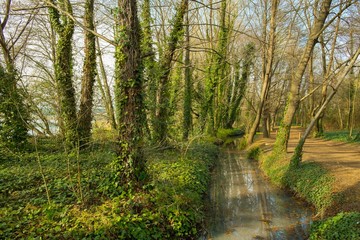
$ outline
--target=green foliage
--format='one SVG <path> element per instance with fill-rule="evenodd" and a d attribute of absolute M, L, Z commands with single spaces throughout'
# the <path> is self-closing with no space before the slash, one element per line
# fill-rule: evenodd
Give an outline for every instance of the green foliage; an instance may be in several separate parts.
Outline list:
<path fill-rule="evenodd" d="M 159 73 L 158 78 L 158 102 L 157 106 L 158 110 L 156 114 L 156 120 L 152 123 L 154 123 L 154 127 L 153 136 L 155 142 L 166 145 L 168 134 L 168 126 L 170 126 L 169 122 L 171 114 L 169 107 L 169 103 L 171 103 L 170 77 L 171 65 L 174 58 L 175 51 L 181 38 L 183 37 L 183 22 L 184 16 L 188 8 L 188 0 L 182 0 L 177 7 L 176 12 L 171 21 L 172 28 L 167 39 L 167 44 L 165 49 L 159 60 L 158 69 Z"/>
<path fill-rule="evenodd" d="M 278 157 L 271 155 L 260 155 L 259 157 L 260 163 L 260 167 L 271 180 L 274 183 L 279 186 L 284 186 L 285 188 L 286 184 L 284 181 L 284 177 L 287 171 L 289 166 L 287 161 L 284 155 L 279 155 Z"/>
<path fill-rule="evenodd" d="M 261 148 L 259 146 L 255 146 L 250 148 L 246 150 L 246 156 L 248 159 L 259 160 L 259 157 L 261 153 Z"/>
<path fill-rule="evenodd" d="M 29 115 L 24 104 L 24 99 L 16 85 L 16 75 L 14 72 L 13 74 L 7 73 L 0 65 L 0 160 L 4 159 L 12 155 L 14 151 L 17 152 L 25 147 L 27 143 L 27 123 Z"/>
<path fill-rule="evenodd" d="M 61 11 L 54 7 L 48 7 L 51 26 L 57 33 L 56 50 L 55 63 L 54 61 L 55 78 L 57 85 L 57 90 L 59 91 L 61 112 L 64 125 L 65 135 L 64 137 L 69 148 L 73 148 L 78 144 L 77 123 L 75 91 L 72 80 L 73 76 L 73 66 L 72 43 L 74 28 L 74 21 L 69 17 L 64 14 L 60 14 L 60 12 L 64 11 L 72 15 L 72 7 L 69 1 L 65 1 L 56 3 L 61 10 Z"/>
<path fill-rule="evenodd" d="M 315 205 L 318 212 L 323 213 L 326 209 L 332 205 L 334 200 L 334 196 L 332 192 L 332 187 L 334 179 L 328 172 L 316 163 L 304 163 L 295 168 L 290 167 L 285 176 L 286 185 L 288 186 L 300 196 Z"/>
<path fill-rule="evenodd" d="M 247 148 L 248 144 L 247 146 L 247 140 L 244 136 L 242 139 L 241 137 L 237 143 L 237 147 L 239 150 L 243 150 Z"/>
<path fill-rule="evenodd" d="M 360 212 L 353 212 L 345 213 L 341 212 L 335 216 L 322 221 L 314 222 L 311 228 L 311 232 L 310 239 L 324 239 L 328 240 L 345 239 L 360 239 Z"/>
<path fill-rule="evenodd" d="M 5 239 L 16 238 L 77 239 L 190 239 L 195 237 L 204 217 L 202 197 L 207 188 L 209 177 L 209 171 L 218 155 L 218 148 L 212 144 L 198 143 L 191 144 L 185 153 L 174 150 L 147 154 L 150 160 L 147 165 L 150 175 L 150 181 L 135 191 L 125 192 L 114 186 L 111 162 L 115 155 L 113 146 L 109 144 L 97 143 L 82 152 L 65 155 L 62 151 L 62 144 L 53 139 L 45 138 L 38 140 L 38 152 L 29 153 L 22 156 L 21 161 L 7 161 L 0 163 L 0 235 Z M 50 195 L 50 205 L 47 200 L 45 187 L 37 158 L 39 154 L 40 162 Z"/>
<path fill-rule="evenodd" d="M 360 133 L 357 133 L 355 136 L 351 137 L 349 135 L 349 131 L 336 131 L 332 132 L 324 132 L 323 137 L 324 139 L 337 141 L 341 142 L 358 143 L 360 142 Z"/>
<path fill-rule="evenodd" d="M 233 137 L 240 137 L 244 135 L 244 131 L 241 129 L 229 129 L 219 128 L 216 135 L 217 137 L 222 139 L 225 140 L 226 138 Z"/>
<path fill-rule="evenodd" d="M 334 198 L 332 191 L 332 187 L 334 179 L 328 172 L 319 165 L 315 163 L 302 163 L 297 166 L 290 166 L 290 160 L 284 155 L 280 155 L 277 157 L 272 154 L 268 156 L 260 156 L 261 168 L 270 178 L 274 183 L 280 186 L 287 187 L 293 191 L 298 195 L 314 205 L 319 213 L 323 214 L 325 210 L 333 204 Z"/>

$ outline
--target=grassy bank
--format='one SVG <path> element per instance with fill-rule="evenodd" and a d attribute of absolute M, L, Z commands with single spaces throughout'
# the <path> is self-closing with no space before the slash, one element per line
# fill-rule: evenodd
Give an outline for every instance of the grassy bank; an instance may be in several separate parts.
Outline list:
<path fill-rule="evenodd" d="M 260 167 L 267 176 L 277 185 L 281 187 L 285 187 L 296 193 L 296 195 L 304 199 L 315 206 L 318 213 L 323 215 L 327 208 L 331 206 L 334 200 L 334 196 L 332 194 L 332 186 L 334 179 L 322 167 L 315 163 L 301 163 L 299 167 L 294 168 L 289 165 L 290 159 L 286 156 L 277 156 L 273 154 L 262 154 L 261 150 L 259 146 L 255 146 L 248 150 L 248 156 L 259 160 Z"/>
<path fill-rule="evenodd" d="M 213 144 L 199 143 L 193 144 L 184 151 L 174 149 L 163 152 L 147 152 L 148 162 L 149 181 L 139 190 L 132 192 L 121 192 L 113 181 L 111 160 L 115 157 L 112 144 L 94 144 L 88 151 L 72 154 L 65 154 L 58 142 L 53 139 L 43 139 L 39 144 L 38 151 L 24 154 L 16 159 L 5 159 L 0 162 L 0 236 L 5 239 L 37 238 L 56 239 L 187 239 L 195 238 L 204 217 L 202 196 L 206 190 L 209 177 L 209 171 L 218 155 L 218 149 Z"/>
<path fill-rule="evenodd" d="M 289 189 L 298 196 L 315 206 L 318 216 L 322 217 L 327 210 L 333 206 L 338 197 L 333 194 L 333 188 L 334 178 L 323 168 L 319 164 L 313 163 L 301 163 L 299 167 L 294 168 L 289 165 L 290 160 L 288 156 L 284 155 L 266 154 L 262 152 L 261 146 L 255 144 L 247 149 L 247 153 L 248 157 L 259 161 L 260 167 L 265 174 L 278 186 Z M 311 228 L 310 239 L 360 239 L 360 213 L 338 213 L 337 215 L 321 220 L 315 221 Z"/>

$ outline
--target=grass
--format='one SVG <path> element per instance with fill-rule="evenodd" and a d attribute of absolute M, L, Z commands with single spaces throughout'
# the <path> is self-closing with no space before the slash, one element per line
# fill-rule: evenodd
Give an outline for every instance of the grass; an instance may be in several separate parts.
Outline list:
<path fill-rule="evenodd" d="M 121 192 L 113 181 L 111 162 L 114 157 L 114 145 L 110 142 L 103 139 L 91 145 L 90 149 L 79 153 L 65 154 L 62 148 L 62 144 L 55 139 L 40 139 L 38 151 L 25 153 L 16 159 L 8 158 L 0 162 L 0 237 L 7 239 L 35 238 L 58 239 L 173 239 L 196 238 L 204 217 L 202 196 L 206 190 L 209 179 L 209 171 L 218 155 L 218 148 L 212 144 L 202 143 L 193 143 L 184 154 L 179 150 L 168 150 L 164 152 L 147 152 L 147 166 L 150 178 L 139 190 L 131 192 Z"/>
<path fill-rule="evenodd" d="M 356 133 L 355 135 L 355 132 L 351 138 L 349 135 L 349 131 L 341 130 L 342 131 L 337 131 L 325 132 L 323 136 L 324 139 L 329 140 L 337 141 L 341 142 L 354 143 L 360 143 L 360 132 Z"/>

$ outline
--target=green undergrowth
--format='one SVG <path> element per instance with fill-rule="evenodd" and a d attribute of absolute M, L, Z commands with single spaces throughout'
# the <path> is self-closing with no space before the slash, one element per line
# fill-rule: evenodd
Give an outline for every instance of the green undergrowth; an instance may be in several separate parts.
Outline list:
<path fill-rule="evenodd" d="M 319 165 L 313 162 L 300 163 L 299 167 L 293 167 L 289 165 L 290 159 L 283 154 L 263 154 L 260 146 L 254 145 L 247 150 L 248 158 L 259 160 L 261 168 L 265 173 L 276 185 L 290 189 L 298 196 L 304 199 L 315 206 L 318 214 L 322 217 L 326 210 L 332 207 L 336 200 L 337 196 L 332 193 L 332 186 L 334 182 L 334 178 L 323 168 Z M 340 213 L 336 216 L 319 221 L 315 221 L 311 228 L 310 239 L 324 239 L 328 240 L 333 239 L 360 239 L 360 213 Z"/>
<path fill-rule="evenodd" d="M 257 160 L 258 160 L 260 156 L 262 153 L 261 148 L 258 146 L 253 146 L 249 148 L 248 148 L 246 152 L 246 156 L 248 159 Z"/>
<path fill-rule="evenodd" d="M 212 144 L 202 143 L 195 143 L 186 148 L 186 153 L 179 150 L 168 150 L 164 152 L 147 152 L 149 179 L 141 188 L 131 192 L 119 192 L 118 188 L 114 187 L 111 164 L 111 160 L 115 157 L 114 148 L 111 144 L 95 144 L 88 150 L 79 153 L 65 154 L 60 143 L 49 139 L 39 143 L 38 151 L 25 154 L 17 160 L 5 160 L 0 162 L 0 237 L 6 239 L 139 239 L 192 239 L 197 236 L 199 227 L 204 219 L 203 198 L 210 176 L 209 171 L 218 155 L 218 148 Z"/>
<path fill-rule="evenodd" d="M 353 212 L 343 213 L 341 212 L 335 216 L 321 221 L 317 221 L 312 224 L 311 228 L 311 232 L 310 239 L 313 240 L 328 240 L 347 239 L 351 240 L 360 239 L 360 212 Z"/>
<path fill-rule="evenodd" d="M 349 131 L 333 131 L 331 132 L 324 132 L 323 136 L 322 137 L 327 140 L 332 140 L 341 142 L 354 143 L 360 143 L 360 132 L 358 132 L 352 136 L 350 138 L 349 133 Z"/>
<path fill-rule="evenodd" d="M 235 139 L 237 139 L 241 137 L 245 134 L 244 130 L 238 128 L 230 129 L 229 129 L 222 128 L 218 129 L 215 135 L 216 136 L 207 136 L 205 137 L 205 141 L 212 142 L 218 145 L 225 145 L 233 143 Z"/>
<path fill-rule="evenodd" d="M 297 167 L 292 167 L 289 165 L 290 161 L 284 154 L 261 154 L 261 150 L 260 146 L 254 146 L 247 151 L 249 157 L 260 160 L 260 167 L 273 182 L 278 186 L 287 188 L 294 192 L 298 196 L 313 204 L 319 214 L 323 215 L 327 208 L 328 208 L 333 204 L 335 196 L 332 193 L 332 186 L 334 181 L 333 177 L 328 174 L 328 172 L 319 165 L 315 163 L 302 163 Z"/>

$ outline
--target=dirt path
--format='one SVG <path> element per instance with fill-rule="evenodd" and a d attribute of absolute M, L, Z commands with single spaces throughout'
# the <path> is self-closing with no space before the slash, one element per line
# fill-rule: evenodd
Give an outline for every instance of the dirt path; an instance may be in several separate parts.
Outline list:
<path fill-rule="evenodd" d="M 310 138 L 306 140 L 304 147 L 303 161 L 316 162 L 320 164 L 329 171 L 335 178 L 334 189 L 334 193 L 341 193 L 341 197 L 339 200 L 337 205 L 332 208 L 330 214 L 342 211 L 360 211 L 360 145 L 356 144 L 344 143 L 320 139 Z M 293 128 L 291 132 L 289 144 L 288 153 L 292 154 L 301 134 L 302 129 L 298 128 Z M 270 150 L 276 133 L 272 133 L 272 138 L 266 140 L 262 139 L 267 146 L 270 146 L 266 149 Z"/>

